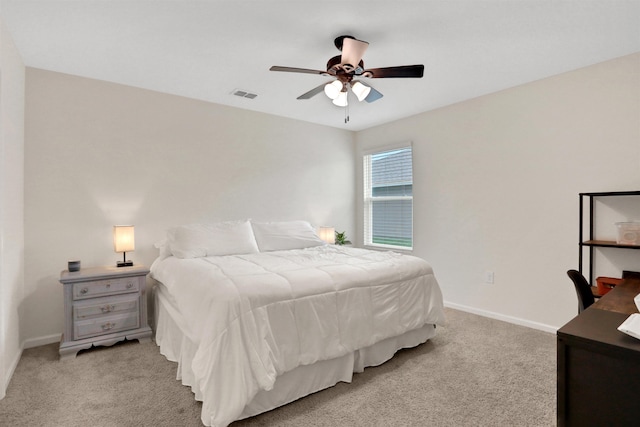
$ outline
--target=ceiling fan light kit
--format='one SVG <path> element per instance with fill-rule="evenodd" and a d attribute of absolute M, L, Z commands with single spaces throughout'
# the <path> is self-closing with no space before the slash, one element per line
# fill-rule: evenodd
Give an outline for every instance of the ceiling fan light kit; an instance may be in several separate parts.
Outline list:
<path fill-rule="evenodd" d="M 339 80 L 336 80 L 330 83 L 329 83 L 324 86 L 324 91 L 328 98 L 335 100 L 342 91 L 344 86 Z"/>
<path fill-rule="evenodd" d="M 354 81 L 356 82 L 351 82 L 351 87 L 352 91 L 356 96 L 360 102 L 366 99 L 370 92 L 371 92 L 371 88 L 369 86 L 365 86 L 365 85 L 358 81 Z"/>
<path fill-rule="evenodd" d="M 340 107 L 346 107 L 348 104 L 347 96 L 347 92 L 345 91 L 341 91 L 336 98 L 332 101 L 334 105 L 336 105 Z"/>
<path fill-rule="evenodd" d="M 348 91 L 349 87 L 360 102 L 364 100 L 370 103 L 379 99 L 384 96 L 372 87 L 354 79 L 354 77 L 375 78 L 422 78 L 424 71 L 424 65 L 397 66 L 372 69 L 365 69 L 362 58 L 369 44 L 350 35 L 338 36 L 334 41 L 335 45 L 343 54 L 330 58 L 327 64 L 326 71 L 280 66 L 272 66 L 269 70 L 274 71 L 313 74 L 335 77 L 334 81 L 323 84 L 301 95 L 296 99 L 309 99 L 323 91 L 334 104 L 341 107 L 348 107 Z"/>

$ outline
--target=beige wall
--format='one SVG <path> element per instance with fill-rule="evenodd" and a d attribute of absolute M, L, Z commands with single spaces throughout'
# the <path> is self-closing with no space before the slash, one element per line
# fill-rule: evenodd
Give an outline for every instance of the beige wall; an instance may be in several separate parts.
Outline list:
<path fill-rule="evenodd" d="M 306 219 L 316 225 L 330 225 L 353 234 L 355 201 L 354 135 L 350 132 L 150 91 L 35 69 L 27 68 L 25 197 L 26 247 L 25 299 L 21 329 L 28 346 L 54 341 L 59 337 L 63 323 L 63 305 L 59 273 L 66 268 L 67 259 L 79 258 L 84 266 L 113 265 L 121 256 L 113 252 L 111 229 L 114 224 L 129 223 L 136 225 L 136 251 L 127 255 L 137 263 L 150 265 L 157 255 L 153 243 L 163 238 L 166 227 L 191 222 L 246 218 L 262 220 Z"/>
<path fill-rule="evenodd" d="M 432 263 L 448 304 L 489 315 L 550 330 L 563 324 L 577 313 L 577 299 L 565 272 L 578 264 L 578 192 L 640 190 L 640 54 L 635 54 L 478 98 L 357 133 L 358 152 L 393 142 L 414 141 L 414 253 Z M 610 249 L 601 251 L 599 273 L 619 276 L 622 268 L 640 269 L 640 251 L 622 252 Z M 604 218 L 603 237 L 615 238 L 614 220 L 640 219 L 640 200 L 631 211 L 616 201 L 622 208 Z M 484 284 L 485 271 L 495 271 L 495 284 Z M 362 200 L 360 185 L 357 201 Z M 363 212 L 359 201 L 358 212 Z"/>
<path fill-rule="evenodd" d="M 23 209 L 24 151 L 24 93 L 25 83 L 24 79 L 25 69 L 21 58 L 0 17 L 0 399 L 4 397 L 6 388 L 21 355 L 21 342 L 19 332 L 19 309 L 23 301 L 24 269 L 24 227 L 23 223 L 24 213 Z"/>
<path fill-rule="evenodd" d="M 354 134 L 340 130 L 42 70 L 27 69 L 27 119 L 25 187 L 26 255 L 25 292 L 21 330 L 29 346 L 55 340 L 62 328 L 62 303 L 57 277 L 69 258 L 80 258 L 85 266 L 114 263 L 117 257 L 111 246 L 111 225 L 118 223 L 136 224 L 136 250 L 132 255 L 134 261 L 150 264 L 157 253 L 152 245 L 169 225 L 195 221 L 250 217 L 258 219 L 302 218 L 343 229 L 360 241 L 361 187 L 359 150 L 404 141 L 413 141 L 415 161 L 415 254 L 432 262 L 449 305 L 548 330 L 562 325 L 577 312 L 575 294 L 564 272 L 577 266 L 577 193 L 640 188 L 640 81 L 640 55 L 636 54 L 571 72 L 433 111 Z M 601 273 L 615 275 L 622 268 L 637 268 L 637 256 L 603 253 Z M 484 284 L 484 272 L 495 271 L 495 284 Z"/>

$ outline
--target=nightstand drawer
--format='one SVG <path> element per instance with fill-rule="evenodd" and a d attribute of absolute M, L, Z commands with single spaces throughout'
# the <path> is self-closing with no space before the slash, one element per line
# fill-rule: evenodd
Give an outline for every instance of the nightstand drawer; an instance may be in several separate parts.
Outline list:
<path fill-rule="evenodd" d="M 83 320 L 94 317 L 118 314 L 129 312 L 134 312 L 138 313 L 139 309 L 139 298 L 137 293 L 133 294 L 129 294 L 113 297 L 108 297 L 92 299 L 78 302 L 73 304 L 73 312 L 74 320 Z"/>
<path fill-rule="evenodd" d="M 124 278 L 118 278 L 80 283 L 73 284 L 73 299 L 76 300 L 123 293 L 133 292 L 137 292 L 139 288 L 139 280 L 135 277 L 128 277 Z"/>
<path fill-rule="evenodd" d="M 139 327 L 139 314 L 135 312 L 118 315 L 101 317 L 96 319 L 86 320 L 74 322 L 74 339 L 78 340 L 79 339 L 113 333 L 131 329 L 135 329 Z"/>

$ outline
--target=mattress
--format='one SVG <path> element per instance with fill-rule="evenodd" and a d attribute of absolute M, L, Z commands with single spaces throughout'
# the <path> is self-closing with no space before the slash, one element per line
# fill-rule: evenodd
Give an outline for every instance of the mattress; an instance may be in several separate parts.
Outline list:
<path fill-rule="evenodd" d="M 350 382 L 353 373 L 388 360 L 398 349 L 418 345 L 435 335 L 435 325 L 444 322 L 442 296 L 430 266 L 420 258 L 394 253 L 330 246 L 321 246 L 305 249 L 241 255 L 204 257 L 193 259 L 165 258 L 152 264 L 152 277 L 157 280 L 156 339 L 162 353 L 170 360 L 178 362 L 178 379 L 192 388 L 196 399 L 203 401 L 202 420 L 204 425 L 225 426 L 234 421 L 266 411 L 342 381 Z"/>

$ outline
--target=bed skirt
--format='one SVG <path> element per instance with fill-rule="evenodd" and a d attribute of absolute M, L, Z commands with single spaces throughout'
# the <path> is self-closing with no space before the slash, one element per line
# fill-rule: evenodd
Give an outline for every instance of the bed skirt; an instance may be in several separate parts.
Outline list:
<path fill-rule="evenodd" d="M 311 365 L 303 365 L 278 377 L 272 390 L 267 391 L 263 390 L 259 391 L 252 401 L 247 404 L 238 420 L 251 417 L 286 404 L 313 393 L 330 387 L 340 382 L 351 382 L 354 373 L 361 372 L 367 367 L 379 365 L 392 358 L 397 351 L 403 348 L 411 348 L 425 342 L 435 335 L 435 325 L 428 324 L 399 336 L 386 339 L 375 344 L 355 351 L 338 358 L 321 361 Z M 202 396 L 198 386 L 198 382 L 190 366 L 196 351 L 196 346 L 184 332 L 184 320 L 161 285 L 157 284 L 154 288 L 155 316 L 155 340 L 160 349 L 160 353 L 169 360 L 178 363 L 177 378 L 183 385 L 191 387 L 196 400 L 202 401 Z M 207 425 L 206 420 L 211 419 L 211 414 L 202 414 L 202 420 Z"/>

